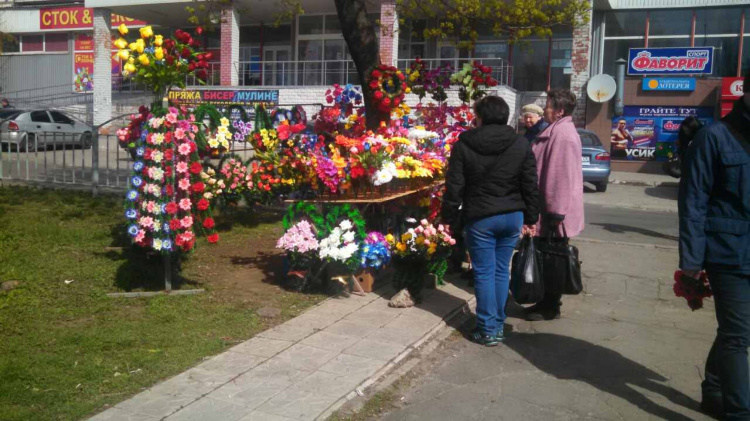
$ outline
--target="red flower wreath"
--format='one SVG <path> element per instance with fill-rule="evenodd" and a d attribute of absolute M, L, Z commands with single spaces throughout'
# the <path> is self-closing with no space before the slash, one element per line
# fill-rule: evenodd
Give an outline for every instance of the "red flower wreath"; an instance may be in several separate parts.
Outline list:
<path fill-rule="evenodd" d="M 403 73 L 395 67 L 391 66 L 381 65 L 371 72 L 369 80 L 369 87 L 374 91 L 373 96 L 375 104 L 381 112 L 389 112 L 400 105 L 403 101 L 407 87 Z"/>

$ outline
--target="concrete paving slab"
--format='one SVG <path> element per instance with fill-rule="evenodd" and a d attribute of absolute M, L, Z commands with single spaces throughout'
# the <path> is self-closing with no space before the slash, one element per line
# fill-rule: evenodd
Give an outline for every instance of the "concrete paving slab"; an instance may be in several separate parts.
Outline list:
<path fill-rule="evenodd" d="M 304 326 L 283 324 L 267 331 L 260 333 L 257 337 L 272 339 L 296 342 L 305 338 L 316 332 L 318 329 L 308 326 Z"/>
<path fill-rule="evenodd" d="M 88 421 L 157 421 L 162 418 L 141 414 L 137 414 L 115 407 L 108 410 L 88 419 Z"/>
<path fill-rule="evenodd" d="M 245 407 L 227 402 L 216 400 L 206 397 L 197 401 L 191 405 L 166 418 L 167 421 L 236 421 L 245 416 L 249 412 Z"/>
<path fill-rule="evenodd" d="M 259 337 L 255 337 L 236 346 L 229 350 L 233 352 L 269 358 L 290 347 L 295 342 Z"/>
<path fill-rule="evenodd" d="M 198 398 L 195 396 L 187 396 L 177 393 L 160 393 L 160 391 L 148 390 L 132 398 L 116 405 L 116 408 L 127 412 L 133 414 L 137 413 L 161 418 L 171 414 L 183 407 L 193 403 Z"/>
<path fill-rule="evenodd" d="M 355 355 L 341 354 L 324 365 L 318 370 L 322 371 L 342 375 L 363 376 L 367 377 L 376 373 L 383 365 L 383 360 L 373 359 Z"/>
<path fill-rule="evenodd" d="M 264 412 L 254 411 L 239 420 L 240 421 L 293 421 L 294 419 Z"/>
<path fill-rule="evenodd" d="M 320 331 L 308 337 L 300 342 L 302 344 L 332 351 L 340 352 L 358 342 L 360 338 L 337 334 L 324 331 Z"/>
<path fill-rule="evenodd" d="M 298 343 L 288 349 L 277 355 L 274 359 L 279 363 L 295 369 L 309 371 L 315 371 L 326 363 L 334 358 L 339 353 L 305 345 Z"/>
<path fill-rule="evenodd" d="M 360 338 L 366 337 L 372 334 L 378 330 L 376 327 L 370 325 L 348 320 L 341 320 L 325 329 L 326 332 L 349 336 Z"/>
<path fill-rule="evenodd" d="M 367 378 L 367 375 L 363 373 L 348 373 L 343 375 L 322 371 L 317 371 L 293 386 L 292 390 L 298 389 L 304 391 L 311 392 L 326 396 L 330 396 L 338 399 L 353 390 Z"/>
<path fill-rule="evenodd" d="M 344 351 L 344 354 L 352 355 L 380 361 L 390 361 L 406 349 L 406 345 L 398 343 L 386 342 L 370 338 L 362 340 Z"/>
<path fill-rule="evenodd" d="M 313 420 L 322 412 L 337 401 L 338 397 L 325 396 L 311 392 L 304 391 L 297 389 L 287 389 L 260 407 L 258 410 L 299 420 Z"/>

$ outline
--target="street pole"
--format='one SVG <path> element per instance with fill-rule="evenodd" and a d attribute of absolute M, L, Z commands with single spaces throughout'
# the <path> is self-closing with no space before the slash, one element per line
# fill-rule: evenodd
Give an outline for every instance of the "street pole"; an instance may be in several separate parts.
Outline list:
<path fill-rule="evenodd" d="M 99 126 L 95 126 L 92 131 L 92 194 L 95 198 L 98 194 L 99 178 Z"/>
<path fill-rule="evenodd" d="M 624 109 L 624 96 L 625 74 L 625 68 L 627 61 L 621 58 L 616 61 L 616 74 L 617 78 L 616 83 L 616 91 L 614 109 L 614 116 L 622 116 Z"/>

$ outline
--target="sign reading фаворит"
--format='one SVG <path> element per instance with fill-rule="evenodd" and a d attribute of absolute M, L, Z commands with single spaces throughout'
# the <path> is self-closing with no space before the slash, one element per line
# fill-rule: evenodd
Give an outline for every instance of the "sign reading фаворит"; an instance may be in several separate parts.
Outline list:
<path fill-rule="evenodd" d="M 713 68 L 714 47 L 688 47 L 686 48 L 630 48 L 629 53 L 627 75 L 665 75 L 688 74 L 712 74 Z"/>

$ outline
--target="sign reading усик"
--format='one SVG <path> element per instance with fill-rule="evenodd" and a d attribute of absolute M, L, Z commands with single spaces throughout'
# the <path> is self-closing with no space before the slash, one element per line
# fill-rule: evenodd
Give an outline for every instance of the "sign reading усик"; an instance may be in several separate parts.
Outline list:
<path fill-rule="evenodd" d="M 713 70 L 714 47 L 688 47 L 686 48 L 633 48 L 629 49 L 628 70 L 628 75 L 664 75 L 687 74 L 711 74 Z"/>

